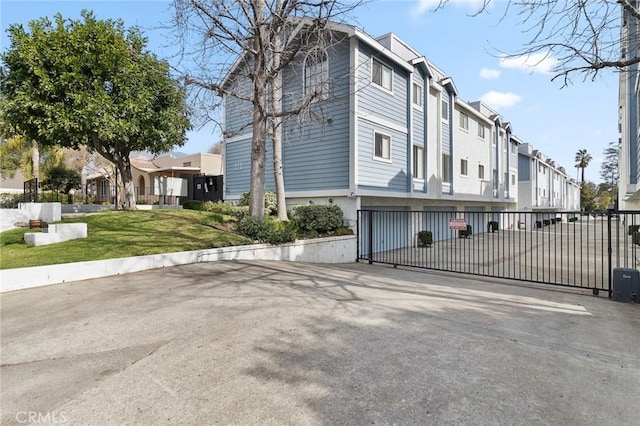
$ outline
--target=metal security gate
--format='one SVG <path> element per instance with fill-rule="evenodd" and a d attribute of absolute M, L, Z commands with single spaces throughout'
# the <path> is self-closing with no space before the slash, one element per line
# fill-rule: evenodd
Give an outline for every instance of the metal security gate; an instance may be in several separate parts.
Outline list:
<path fill-rule="evenodd" d="M 436 211 L 397 211 L 359 210 L 358 215 L 358 260 L 363 261 L 454 272 L 589 289 L 595 294 L 605 290 L 611 296 L 612 269 L 616 267 L 637 268 L 640 264 L 640 212 L 616 212 L 612 211 L 583 214 L 579 212 L 530 212 Z M 421 231 L 431 232 L 431 241 L 427 244 L 418 237 Z"/>

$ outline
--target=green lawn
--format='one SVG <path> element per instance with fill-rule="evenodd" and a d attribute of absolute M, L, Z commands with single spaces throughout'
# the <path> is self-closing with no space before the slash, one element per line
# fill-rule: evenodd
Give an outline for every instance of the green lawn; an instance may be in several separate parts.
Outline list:
<path fill-rule="evenodd" d="M 248 244 L 252 242 L 247 238 L 232 232 L 226 232 L 215 227 L 224 227 L 219 221 L 221 215 L 191 210 L 153 210 L 147 211 L 102 212 L 71 219 L 65 219 L 60 223 L 71 223 L 82 222 L 88 224 L 88 238 L 36 247 L 27 246 L 24 241 L 24 233 L 41 231 L 25 228 L 14 229 L 0 233 L 0 269 L 4 269 L 135 256 Z"/>

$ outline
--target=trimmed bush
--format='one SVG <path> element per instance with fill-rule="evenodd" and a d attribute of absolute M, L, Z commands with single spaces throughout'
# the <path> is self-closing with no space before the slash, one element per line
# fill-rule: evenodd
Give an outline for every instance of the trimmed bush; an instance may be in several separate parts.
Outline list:
<path fill-rule="evenodd" d="M 498 222 L 496 221 L 489 221 L 488 224 L 488 232 L 496 232 L 498 229 Z"/>
<path fill-rule="evenodd" d="M 198 210 L 203 210 L 203 202 L 199 200 L 188 200 L 183 203 L 183 209 Z"/>
<path fill-rule="evenodd" d="M 418 246 L 421 247 L 427 247 L 432 245 L 433 241 L 432 232 L 430 231 L 419 231 L 418 234 Z"/>
<path fill-rule="evenodd" d="M 638 245 L 640 245 L 640 232 L 634 232 L 632 235 L 632 243 Z"/>
<path fill-rule="evenodd" d="M 576 222 L 578 219 L 578 217 L 574 217 L 576 216 L 570 218 L 569 217 L 568 222 Z"/>
<path fill-rule="evenodd" d="M 347 227 L 341 226 L 335 230 L 334 235 L 337 236 L 352 235 L 354 234 L 353 230 Z"/>
<path fill-rule="evenodd" d="M 343 222 L 343 213 L 340 207 L 334 204 L 323 205 L 317 204 L 310 204 L 308 205 L 299 206 L 294 209 L 294 217 L 298 227 L 304 233 L 314 230 L 320 233 L 325 233 L 332 232 L 341 227 Z"/>
<path fill-rule="evenodd" d="M 640 231 L 640 225 L 629 225 L 628 228 L 628 235 L 633 235 L 638 232 Z"/>
<path fill-rule="evenodd" d="M 264 208 L 265 206 L 264 214 L 268 216 L 269 215 L 273 215 L 277 213 L 277 197 L 274 192 L 266 191 L 265 194 L 265 203 Z M 249 201 L 250 193 L 245 191 L 241 196 L 238 202 L 238 206 L 249 206 Z"/>
<path fill-rule="evenodd" d="M 548 219 L 543 219 L 543 225 L 546 226 L 550 225 L 551 223 L 552 222 Z"/>
<path fill-rule="evenodd" d="M 295 241 L 296 237 L 296 232 L 294 226 L 287 222 L 277 221 L 269 217 L 265 217 L 261 219 L 247 216 L 239 221 L 237 225 L 238 232 L 247 237 L 263 243 L 278 244 Z"/>
<path fill-rule="evenodd" d="M 215 213 L 223 215 L 232 215 L 233 206 L 225 203 L 221 201 L 211 202 L 213 201 L 208 201 L 203 204 L 202 209 L 207 212 Z"/>

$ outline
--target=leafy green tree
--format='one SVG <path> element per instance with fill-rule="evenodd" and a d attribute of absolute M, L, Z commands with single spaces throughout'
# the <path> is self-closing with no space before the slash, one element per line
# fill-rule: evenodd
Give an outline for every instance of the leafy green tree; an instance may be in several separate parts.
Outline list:
<path fill-rule="evenodd" d="M 80 188 L 81 182 L 81 178 L 80 173 L 63 165 L 58 165 L 49 170 L 44 186 L 47 189 L 59 191 L 67 194 L 72 189 L 76 189 Z"/>
<path fill-rule="evenodd" d="M 146 50 L 146 40 L 138 28 L 125 29 L 122 21 L 97 20 L 91 12 L 84 10 L 80 21 L 65 20 L 58 14 L 53 23 L 45 18 L 29 22 L 28 31 L 21 25 L 11 25 L 8 30 L 10 47 L 0 58 L 3 64 L 0 73 L 0 84 L 4 99 L 0 102 L 4 122 L 20 129 L 29 140 L 37 140 L 40 145 L 71 147 L 85 145 L 116 165 L 121 174 L 125 190 L 124 205 L 126 209 L 135 209 L 135 194 L 129 155 L 134 150 L 147 150 L 153 153 L 165 152 L 184 144 L 186 131 L 190 126 L 183 88 L 170 76 L 168 64 Z"/>
<path fill-rule="evenodd" d="M 598 193 L 597 188 L 595 184 L 591 182 L 583 182 L 581 185 L 580 202 L 581 206 L 581 210 L 586 212 L 590 212 L 598 209 Z"/>
<path fill-rule="evenodd" d="M 599 186 L 599 191 L 609 193 L 612 200 L 617 200 L 619 177 L 619 148 L 617 142 L 610 142 L 608 147 L 604 151 L 604 160 L 601 166 L 600 176 L 603 181 Z"/>

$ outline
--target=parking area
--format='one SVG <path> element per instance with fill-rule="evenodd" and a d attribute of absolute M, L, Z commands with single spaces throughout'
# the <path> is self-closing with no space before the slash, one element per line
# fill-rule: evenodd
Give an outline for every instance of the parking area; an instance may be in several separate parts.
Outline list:
<path fill-rule="evenodd" d="M 2 424 L 24 424 L 28 416 L 48 419 L 50 423 L 93 425 L 116 424 L 596 424 L 637 425 L 640 388 L 640 308 L 570 290 L 497 280 L 358 263 L 337 266 L 261 261 L 230 261 L 195 264 L 1 294 L 1 389 Z"/>

